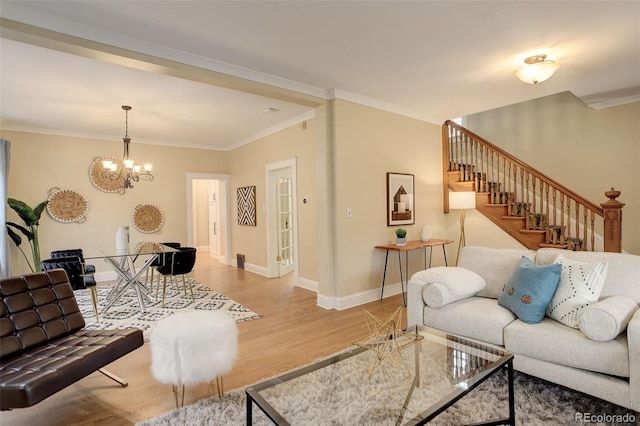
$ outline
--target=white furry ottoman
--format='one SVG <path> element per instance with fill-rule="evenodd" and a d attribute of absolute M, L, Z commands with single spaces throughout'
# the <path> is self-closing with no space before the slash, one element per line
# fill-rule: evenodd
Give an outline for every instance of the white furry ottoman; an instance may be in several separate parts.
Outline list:
<path fill-rule="evenodd" d="M 184 404 L 184 385 L 205 382 L 212 382 L 214 378 L 217 380 L 218 394 L 222 396 L 223 390 L 222 375 L 230 371 L 236 358 L 237 350 L 237 331 L 236 322 L 225 313 L 213 311 L 192 311 L 194 312 L 178 313 L 163 319 L 154 324 L 150 334 L 151 353 L 152 359 L 151 371 L 156 380 L 162 383 L 171 384 L 176 397 L 176 405 L 178 405 L 178 396 L 177 387 L 182 386 L 182 404 Z"/>

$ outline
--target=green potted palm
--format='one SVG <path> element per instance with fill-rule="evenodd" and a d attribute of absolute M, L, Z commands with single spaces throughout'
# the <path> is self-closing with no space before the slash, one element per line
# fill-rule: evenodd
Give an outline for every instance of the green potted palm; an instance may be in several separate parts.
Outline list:
<path fill-rule="evenodd" d="M 407 232 L 406 230 L 402 228 L 398 228 L 395 232 L 397 237 L 396 242 L 396 246 L 405 246 L 407 242 L 407 240 L 406 236 Z"/>
<path fill-rule="evenodd" d="M 38 235 L 39 220 L 49 200 L 43 201 L 34 208 L 32 208 L 22 201 L 11 198 L 7 198 L 7 203 L 18 215 L 23 221 L 25 226 L 12 222 L 6 222 L 7 231 L 9 236 L 19 249 L 32 272 L 37 272 L 41 271 L 40 262 L 40 253 Z M 28 258 L 21 246 L 22 238 L 15 230 L 20 231 L 27 239 L 31 250 L 33 265 L 30 263 Z"/>

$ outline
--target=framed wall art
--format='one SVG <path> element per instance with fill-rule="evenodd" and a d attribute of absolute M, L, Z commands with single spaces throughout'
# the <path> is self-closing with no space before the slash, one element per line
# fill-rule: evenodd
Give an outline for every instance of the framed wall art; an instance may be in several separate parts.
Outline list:
<path fill-rule="evenodd" d="M 387 173 L 387 226 L 415 224 L 415 219 L 414 181 L 414 174 L 392 173 Z"/>
<path fill-rule="evenodd" d="M 237 190 L 237 202 L 238 224 L 241 225 L 256 226 L 256 186 L 249 186 L 245 187 L 239 187 Z"/>

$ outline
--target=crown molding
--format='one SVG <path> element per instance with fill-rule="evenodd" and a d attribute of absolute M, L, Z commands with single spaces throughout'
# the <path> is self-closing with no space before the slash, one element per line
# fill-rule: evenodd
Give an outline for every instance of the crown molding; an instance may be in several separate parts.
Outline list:
<path fill-rule="evenodd" d="M 77 132 L 24 126 L 19 126 L 3 123 L 0 127 L 2 130 L 49 135 L 54 136 L 68 137 L 106 141 L 112 141 L 122 143 L 121 140 L 116 140 L 112 135 L 97 134 Z M 214 147 L 207 145 L 192 144 L 181 142 L 135 138 L 131 143 L 138 144 L 164 146 L 182 148 L 197 149 L 219 151 L 227 151 L 227 148 Z"/>
<path fill-rule="evenodd" d="M 410 111 L 393 104 L 388 103 L 375 99 L 364 96 L 339 89 L 334 88 L 328 90 L 328 99 L 336 99 L 345 100 L 384 111 L 415 119 L 422 121 L 440 125 L 441 123 L 433 117 L 429 117 L 414 111 Z"/>
<path fill-rule="evenodd" d="M 591 102 L 587 97 L 583 100 L 586 105 L 596 110 L 599 110 L 617 106 L 638 102 L 640 102 L 640 94 L 636 95 L 624 97 L 596 102 Z"/>
<path fill-rule="evenodd" d="M 305 121 L 316 117 L 315 109 L 287 120 L 241 140 L 240 141 L 229 146 L 225 151 L 231 151 L 270 135 Z"/>

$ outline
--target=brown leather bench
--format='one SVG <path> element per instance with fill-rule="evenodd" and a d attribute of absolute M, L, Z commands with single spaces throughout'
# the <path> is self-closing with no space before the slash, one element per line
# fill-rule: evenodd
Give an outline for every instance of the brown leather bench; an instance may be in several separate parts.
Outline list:
<path fill-rule="evenodd" d="M 71 286 L 64 270 L 59 269 L 44 272 L 0 279 L 0 409 L 5 410 L 32 406 L 97 370 L 117 381 L 124 387 L 127 383 L 101 368 L 143 345 L 143 335 L 140 329 L 108 330 L 86 330 L 84 319 L 79 309 Z"/>

